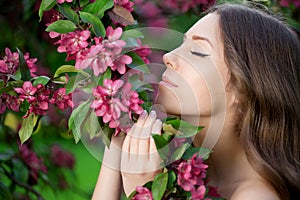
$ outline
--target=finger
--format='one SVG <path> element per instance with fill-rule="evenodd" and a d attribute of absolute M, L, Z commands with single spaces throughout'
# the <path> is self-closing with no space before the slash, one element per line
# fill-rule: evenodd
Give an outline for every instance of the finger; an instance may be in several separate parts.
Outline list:
<path fill-rule="evenodd" d="M 149 138 L 151 134 L 152 127 L 155 121 L 157 116 L 155 111 L 152 110 L 149 115 L 147 119 L 146 119 L 142 130 L 141 131 L 140 135 L 138 136 L 141 138 Z"/>
<path fill-rule="evenodd" d="M 157 170 L 161 168 L 161 167 L 160 163 L 161 165 L 162 160 L 159 154 L 157 149 L 153 138 L 151 136 L 150 140 L 150 144 L 149 157 L 149 164 L 148 168 L 149 170 L 147 171 L 153 171 Z"/>
<path fill-rule="evenodd" d="M 159 135 L 161 134 L 162 124 L 161 120 L 157 119 L 156 119 L 152 127 L 151 133 L 154 134 L 159 134 Z M 153 152 L 157 152 L 157 149 L 153 138 L 151 136 L 149 143 L 149 153 L 152 154 Z"/>
<path fill-rule="evenodd" d="M 151 130 L 151 134 L 156 134 L 161 135 L 162 125 L 162 121 L 160 119 L 156 119 L 153 125 Z"/>
<path fill-rule="evenodd" d="M 142 114 L 140 115 L 138 121 L 135 123 L 136 127 L 135 125 L 135 130 L 133 131 L 132 136 L 138 138 L 143 127 L 146 120 L 148 116 L 147 111 L 144 110 Z"/>
<path fill-rule="evenodd" d="M 127 136 L 133 136 L 133 133 L 136 126 L 136 125 L 135 123 L 127 133 Z"/>
<path fill-rule="evenodd" d="M 124 140 L 122 147 L 122 154 L 125 153 L 129 153 L 130 151 L 130 141 L 131 137 L 128 135 L 127 135 Z"/>

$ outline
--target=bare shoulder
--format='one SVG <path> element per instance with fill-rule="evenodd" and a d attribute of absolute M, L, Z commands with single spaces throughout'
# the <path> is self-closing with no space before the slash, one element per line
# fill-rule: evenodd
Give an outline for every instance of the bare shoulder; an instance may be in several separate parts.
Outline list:
<path fill-rule="evenodd" d="M 271 187 L 267 184 L 259 181 L 253 182 L 255 181 L 250 181 L 248 182 L 242 183 L 242 184 L 238 186 L 238 187 L 233 194 L 230 199 L 233 200 L 254 200 L 252 199 L 259 200 L 280 200 L 280 199 L 272 187 Z"/>

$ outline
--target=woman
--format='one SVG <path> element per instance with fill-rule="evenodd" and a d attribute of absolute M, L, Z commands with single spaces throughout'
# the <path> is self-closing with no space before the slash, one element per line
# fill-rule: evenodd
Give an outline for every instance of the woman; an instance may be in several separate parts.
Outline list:
<path fill-rule="evenodd" d="M 300 45 L 296 33 L 281 22 L 273 17 L 264 13 L 244 6 L 225 4 L 212 8 L 209 13 L 195 24 L 185 35 L 185 39 L 182 45 L 173 51 L 164 55 L 163 59 L 167 68 L 163 75 L 163 80 L 160 85 L 157 103 L 161 104 L 169 114 L 176 115 L 190 122 L 209 127 L 214 117 L 224 113 L 225 119 L 219 137 L 211 138 L 207 127 L 197 135 L 193 142 L 195 146 L 205 145 L 204 136 L 210 138 L 207 143 L 215 144 L 209 162 L 209 171 L 210 183 L 218 188 L 218 192 L 226 199 L 239 200 L 253 199 L 257 200 L 300 199 L 300 93 Z M 153 141 L 150 136 L 151 131 L 159 133 L 161 122 L 157 120 L 155 112 L 142 114 L 123 142 L 122 138 L 113 138 L 112 142 L 113 146 L 110 150 L 106 149 L 104 163 L 116 166 L 121 166 L 121 173 L 116 169 L 112 169 L 103 164 L 94 193 L 93 199 L 119 199 L 122 187 L 128 196 L 138 185 L 142 185 L 153 178 L 159 171 L 158 167 L 159 159 Z M 197 100 L 197 105 L 189 103 L 191 97 L 186 95 L 187 86 Z M 222 84 L 215 84 L 209 80 L 220 76 Z M 210 98 L 220 93 L 214 91 L 223 91 L 224 98 Z M 142 171 L 149 163 L 153 165 L 142 173 Z M 139 173 L 135 173 L 129 170 L 137 168 Z M 115 147 L 122 147 L 122 152 Z M 145 156 L 134 156 L 142 153 Z M 224 91 L 222 85 L 226 86 Z"/>

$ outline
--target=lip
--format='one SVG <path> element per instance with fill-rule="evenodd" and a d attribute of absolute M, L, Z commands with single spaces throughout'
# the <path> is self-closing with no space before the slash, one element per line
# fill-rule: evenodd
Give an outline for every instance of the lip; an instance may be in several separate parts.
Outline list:
<path fill-rule="evenodd" d="M 177 85 L 172 82 L 164 75 L 162 77 L 162 81 L 159 82 L 160 85 L 162 85 L 170 87 L 179 87 Z"/>

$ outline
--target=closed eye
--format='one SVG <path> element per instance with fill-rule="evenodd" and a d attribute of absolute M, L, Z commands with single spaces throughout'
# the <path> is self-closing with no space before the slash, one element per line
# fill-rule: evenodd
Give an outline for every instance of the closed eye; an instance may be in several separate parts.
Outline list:
<path fill-rule="evenodd" d="M 202 57 L 206 57 L 211 55 L 209 54 L 203 53 L 196 51 L 190 50 L 190 52 L 194 55 L 195 55 Z"/>

